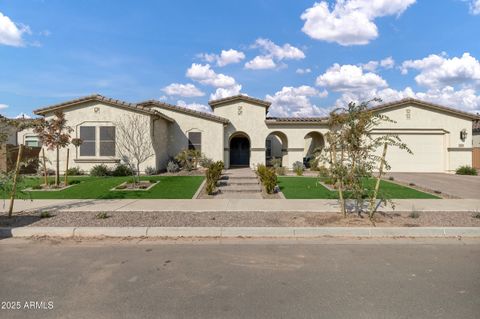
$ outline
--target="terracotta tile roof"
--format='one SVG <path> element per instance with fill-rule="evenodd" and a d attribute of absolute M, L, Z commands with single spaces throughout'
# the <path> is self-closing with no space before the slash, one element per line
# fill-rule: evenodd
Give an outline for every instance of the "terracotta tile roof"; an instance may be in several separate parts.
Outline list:
<path fill-rule="evenodd" d="M 116 99 L 106 97 L 99 94 L 93 94 L 91 95 L 72 100 L 61 103 L 48 106 L 40 109 L 34 110 L 34 114 L 39 115 L 44 115 L 47 113 L 52 112 L 66 108 L 86 102 L 93 101 L 97 101 L 127 109 L 147 114 L 161 117 L 170 122 L 174 122 L 174 120 L 160 112 L 152 110 L 147 107 L 142 106 L 135 104 L 126 102 Z"/>
<path fill-rule="evenodd" d="M 231 102 L 240 100 L 241 101 L 245 101 L 262 106 L 266 107 L 267 111 L 271 104 L 272 103 L 267 101 L 251 97 L 244 95 L 238 94 L 240 95 L 236 95 L 220 99 L 215 100 L 211 100 L 207 103 L 213 108 L 217 106 Z"/>
<path fill-rule="evenodd" d="M 370 110 L 381 110 L 403 105 L 406 104 L 413 104 L 443 111 L 455 114 L 462 116 L 467 117 L 473 120 L 480 119 L 480 116 L 449 107 L 444 106 L 416 99 L 411 98 L 407 98 L 401 100 L 382 104 L 377 106 L 371 107 Z"/>
<path fill-rule="evenodd" d="M 183 107 L 171 104 L 166 103 L 156 100 L 150 100 L 138 103 L 138 105 L 148 108 L 153 107 L 157 107 L 172 111 L 191 115 L 197 117 L 225 124 L 229 123 L 228 119 L 205 112 L 198 111 Z"/>
<path fill-rule="evenodd" d="M 265 121 L 268 124 L 316 124 L 325 123 L 329 119 L 326 117 L 267 117 Z"/>

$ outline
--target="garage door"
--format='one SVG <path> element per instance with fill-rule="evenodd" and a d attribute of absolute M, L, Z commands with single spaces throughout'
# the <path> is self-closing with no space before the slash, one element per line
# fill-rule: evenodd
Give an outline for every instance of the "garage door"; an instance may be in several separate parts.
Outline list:
<path fill-rule="evenodd" d="M 391 172 L 444 172 L 444 135 L 432 135 L 410 134 L 397 134 L 407 146 L 411 149 L 414 154 L 410 155 L 406 151 L 391 147 L 387 153 L 387 160 L 391 167 Z"/>

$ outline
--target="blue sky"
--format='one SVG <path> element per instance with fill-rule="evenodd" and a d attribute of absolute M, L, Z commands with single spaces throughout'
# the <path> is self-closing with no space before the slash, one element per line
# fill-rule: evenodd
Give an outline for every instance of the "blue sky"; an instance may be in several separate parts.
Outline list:
<path fill-rule="evenodd" d="M 100 1 L 0 0 L 0 113 L 13 117 L 23 112 L 30 114 L 35 108 L 95 93 L 133 102 L 152 98 L 208 112 L 207 100 L 240 93 L 272 101 L 271 116 L 311 116 L 322 115 L 336 105 L 379 97 L 386 101 L 413 97 L 473 112 L 480 112 L 480 0 L 356 0 L 334 1 L 279 0 L 207 1 Z"/>

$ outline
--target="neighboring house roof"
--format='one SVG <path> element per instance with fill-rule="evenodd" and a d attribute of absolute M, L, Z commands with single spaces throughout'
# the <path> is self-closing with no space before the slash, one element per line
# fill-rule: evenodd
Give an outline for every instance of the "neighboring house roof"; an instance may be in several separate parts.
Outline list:
<path fill-rule="evenodd" d="M 225 124 L 229 123 L 228 119 L 205 112 L 198 111 L 187 108 L 174 105 L 163 102 L 156 100 L 150 100 L 138 103 L 138 105 L 148 108 L 153 107 L 157 107 L 172 111 L 186 114 L 205 119 Z"/>
<path fill-rule="evenodd" d="M 98 94 L 91 95 L 72 100 L 58 104 L 53 105 L 38 109 L 34 111 L 34 114 L 39 115 L 44 115 L 47 113 L 53 112 L 81 104 L 87 102 L 96 101 L 115 106 L 129 110 L 160 117 L 170 122 L 174 122 L 174 120 L 162 113 L 137 104 L 129 103 L 116 99 L 109 98 Z"/>
<path fill-rule="evenodd" d="M 265 121 L 267 125 L 268 124 L 321 124 L 325 123 L 329 119 L 326 117 L 267 117 Z"/>
<path fill-rule="evenodd" d="M 472 129 L 474 133 L 480 133 L 480 120 L 477 120 L 473 122 L 473 126 Z"/>
<path fill-rule="evenodd" d="M 232 96 L 225 98 L 215 100 L 211 100 L 207 103 L 211 106 L 212 109 L 217 106 L 223 105 L 231 102 L 240 101 L 244 101 L 261 106 L 265 106 L 267 111 L 271 104 L 271 102 L 255 98 L 250 97 L 245 95 L 234 95 L 236 96 Z"/>
<path fill-rule="evenodd" d="M 420 100 L 411 98 L 407 98 L 401 100 L 387 103 L 376 106 L 369 108 L 369 110 L 378 111 L 395 107 L 402 106 L 409 104 L 412 104 L 424 107 L 458 115 L 464 117 L 466 117 L 473 120 L 480 119 L 480 116 L 470 113 L 462 111 L 452 108 Z"/>

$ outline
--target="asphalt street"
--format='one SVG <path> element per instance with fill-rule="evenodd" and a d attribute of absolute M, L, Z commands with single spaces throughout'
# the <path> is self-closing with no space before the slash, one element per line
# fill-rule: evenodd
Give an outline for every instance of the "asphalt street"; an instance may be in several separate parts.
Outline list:
<path fill-rule="evenodd" d="M 406 240 L 348 240 L 330 239 L 294 241 L 253 240 L 209 241 L 149 241 L 119 240 L 77 241 L 0 239 L 0 298 L 1 304 L 0 318 L 337 318 L 480 318 L 480 240 Z"/>

